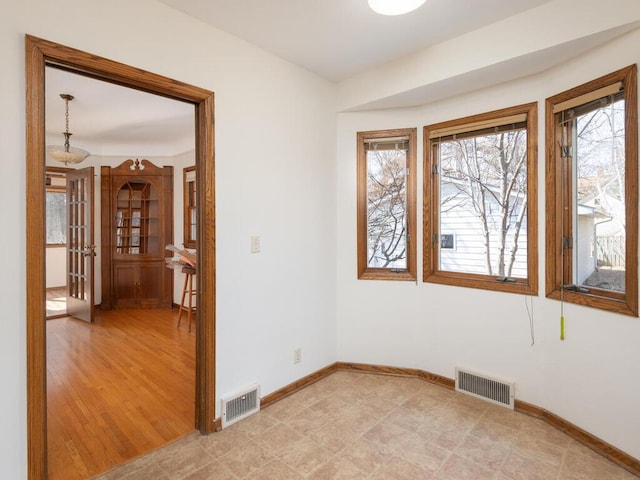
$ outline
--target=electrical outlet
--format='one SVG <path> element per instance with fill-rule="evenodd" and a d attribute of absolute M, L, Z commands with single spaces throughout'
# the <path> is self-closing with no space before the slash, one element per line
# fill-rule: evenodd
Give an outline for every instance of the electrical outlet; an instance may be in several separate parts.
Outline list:
<path fill-rule="evenodd" d="M 296 348 L 294 351 L 294 356 L 293 363 L 296 364 L 301 363 L 302 361 L 302 349 L 300 348 Z"/>
<path fill-rule="evenodd" d="M 260 236 L 251 236 L 251 253 L 260 253 L 261 248 L 260 241 Z"/>

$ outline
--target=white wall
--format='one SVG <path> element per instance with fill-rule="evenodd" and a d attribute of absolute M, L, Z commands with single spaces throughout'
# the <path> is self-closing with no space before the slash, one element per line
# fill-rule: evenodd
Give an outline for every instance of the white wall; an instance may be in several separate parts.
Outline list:
<path fill-rule="evenodd" d="M 66 247 L 47 247 L 45 252 L 46 258 L 46 288 L 58 287 L 62 287 L 66 286 Z"/>
<path fill-rule="evenodd" d="M 453 378 L 455 365 L 461 365 L 516 381 L 517 398 L 547 409 L 640 459 L 640 385 L 638 381 L 640 319 L 573 305 L 565 305 L 566 341 L 559 341 L 560 303 L 544 298 L 544 164 L 544 98 L 639 61 L 640 30 L 636 30 L 564 65 L 541 74 L 417 108 L 340 114 L 338 118 L 338 286 L 338 359 L 342 361 L 372 363 L 422 369 Z M 417 127 L 421 147 L 421 126 L 538 100 L 539 124 L 538 154 L 539 268 L 539 296 L 534 297 L 418 282 L 358 281 L 356 270 L 356 131 Z M 532 346 L 526 302 L 531 302 L 535 342 Z M 422 202 L 418 199 L 418 219 L 422 218 Z M 419 167 L 419 191 L 423 170 Z M 420 238 L 417 258 L 421 258 Z"/>
<path fill-rule="evenodd" d="M 640 359 L 638 319 L 567 305 L 567 340 L 558 341 L 559 304 L 540 295 L 532 299 L 536 343 L 532 346 L 524 296 L 430 284 L 356 281 L 355 180 L 355 132 L 361 130 L 414 127 L 543 98 L 639 60 L 637 32 L 563 66 L 539 75 L 416 109 L 338 115 L 336 163 L 336 87 L 273 56 L 151 0 L 101 2 L 97 0 L 28 0 L 6 4 L 0 17 L 0 57 L 5 70 L 0 77 L 0 142 L 4 150 L 0 197 L 3 204 L 2 222 L 16 227 L 0 238 L 7 273 L 0 280 L 5 319 L 0 344 L 0 377 L 6 393 L 0 399 L 0 478 L 26 479 L 26 392 L 25 303 L 25 164 L 24 35 L 28 33 L 216 91 L 217 333 L 217 393 L 223 396 L 252 381 L 260 382 L 265 395 L 338 359 L 419 368 L 451 377 L 455 363 L 516 379 L 518 397 L 552 411 L 635 456 L 640 458 L 640 419 L 636 407 L 640 402 L 637 369 Z M 413 64 L 394 71 L 375 70 L 361 79 L 345 82 L 340 100 L 345 109 L 426 84 L 440 87 L 446 76 L 429 76 L 435 65 L 424 58 L 449 59 L 445 48 L 412 57 Z M 602 16 L 590 11 L 591 24 L 559 42 L 623 24 L 636 0 L 616 0 L 625 18 L 596 27 Z M 540 259 L 544 254 L 543 129 L 540 129 Z M 471 81 L 482 69 L 482 63 L 466 69 L 459 62 L 446 71 Z M 521 45 L 504 56 L 489 55 L 494 63 L 532 51 Z M 388 90 L 377 80 L 399 73 L 405 78 Z M 261 235 L 262 253 L 250 254 L 251 235 Z M 303 364 L 292 365 L 293 349 L 303 348 Z M 492 34 L 471 34 L 491 46 Z M 544 264 L 540 262 L 540 291 L 544 292 Z M 571 0 L 555 0 L 560 5 L 571 6 Z M 588 0 L 590 10 L 602 3 Z M 505 22 L 506 31 L 519 23 Z M 66 28 L 71 11 L 73 28 Z"/>
<path fill-rule="evenodd" d="M 5 2 L 0 20 L 0 54 L 4 74 L 0 76 L 0 142 L 3 146 L 3 171 L 0 194 L 4 206 L 1 220 L 13 229 L 0 239 L 6 273 L 0 280 L 3 308 L 3 333 L 0 340 L 0 377 L 5 393 L 0 399 L 0 479 L 26 479 L 26 454 L 25 227 L 25 113 L 24 34 L 32 34 L 205 88 L 216 92 L 217 329 L 217 393 L 223 396 L 252 381 L 260 382 L 265 395 L 336 360 L 335 291 L 335 97 L 335 86 L 260 50 L 153 1 L 29 0 L 22 2 Z M 262 235 L 262 254 L 249 254 L 249 236 Z M 293 366 L 293 349 L 302 347 L 304 362 Z"/>
<path fill-rule="evenodd" d="M 368 108 L 387 108 L 393 105 L 412 106 L 424 104 L 428 99 L 444 97 L 471 91 L 474 85 L 488 86 L 496 83 L 496 73 L 505 81 L 517 79 L 568 61 L 578 53 L 587 51 L 624 32 L 637 27 L 640 16 L 637 0 L 609 0 L 605 10 L 601 0 L 562 0 L 552 0 L 539 6 L 429 47 L 360 73 L 339 83 L 339 110 L 343 111 Z"/>

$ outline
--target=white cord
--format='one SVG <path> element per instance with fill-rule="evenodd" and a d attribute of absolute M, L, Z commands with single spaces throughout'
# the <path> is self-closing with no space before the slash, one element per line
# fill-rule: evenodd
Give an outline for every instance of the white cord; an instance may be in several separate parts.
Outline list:
<path fill-rule="evenodd" d="M 528 295 L 527 294 L 524 298 L 526 308 L 529 321 L 530 330 L 531 346 L 534 346 L 535 342 L 534 330 L 534 326 L 533 303 L 533 297 Z M 530 299 L 531 306 L 527 300 Z"/>

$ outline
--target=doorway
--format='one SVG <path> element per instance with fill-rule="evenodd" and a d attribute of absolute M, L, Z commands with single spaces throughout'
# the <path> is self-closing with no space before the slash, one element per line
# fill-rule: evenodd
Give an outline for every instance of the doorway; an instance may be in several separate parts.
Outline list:
<path fill-rule="evenodd" d="M 165 258 L 172 256 L 164 247 L 181 239 L 182 209 L 173 207 L 182 202 L 182 185 L 172 172 L 194 164 L 194 105 L 110 83 L 47 65 L 45 70 L 47 237 L 46 270 L 47 292 L 47 419 L 48 475 L 51 480 L 82 480 L 100 474 L 189 434 L 194 430 L 195 334 L 176 327 L 178 314 L 170 306 L 180 298 L 173 290 L 175 271 L 166 267 Z M 73 131 L 72 146 L 92 154 L 76 163 L 49 153 L 62 143 L 61 133 L 67 128 Z M 74 98 L 70 116 L 65 114 L 64 97 Z M 123 204 L 122 192 L 135 195 Z M 48 316 L 53 307 L 55 319 Z M 65 117 L 72 120 L 66 128 Z M 125 189 L 117 188 L 124 181 Z"/>
<path fill-rule="evenodd" d="M 26 35 L 26 111 L 27 115 L 26 138 L 27 222 L 27 261 L 26 270 L 27 370 L 28 480 L 43 480 L 47 479 L 46 349 L 45 306 L 45 242 L 43 224 L 45 216 L 44 97 L 45 67 L 49 65 L 102 80 L 193 104 L 195 108 L 196 176 L 198 197 L 197 224 L 201 226 L 198 230 L 198 251 L 199 281 L 197 286 L 199 302 L 197 314 L 196 347 L 196 367 L 195 426 L 203 435 L 215 430 L 215 225 L 214 158 L 214 96 L 212 92 L 52 42 Z"/>
<path fill-rule="evenodd" d="M 61 318 L 67 316 L 67 284 L 66 271 L 67 221 L 67 191 L 66 174 L 69 168 L 54 166 L 47 166 L 45 180 L 45 196 L 46 218 L 45 227 L 46 249 L 45 257 L 46 265 L 46 319 L 52 319 Z"/>

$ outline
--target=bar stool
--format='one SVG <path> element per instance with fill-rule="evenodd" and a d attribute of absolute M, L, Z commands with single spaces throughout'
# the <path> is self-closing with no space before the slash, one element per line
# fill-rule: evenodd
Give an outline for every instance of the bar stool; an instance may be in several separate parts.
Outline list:
<path fill-rule="evenodd" d="M 182 294 L 181 301 L 179 308 L 178 323 L 178 327 L 180 327 L 183 312 L 187 312 L 188 325 L 189 325 L 188 329 L 191 333 L 191 322 L 192 314 L 194 314 L 196 309 L 193 299 L 196 295 L 196 291 L 193 286 L 193 278 L 196 273 L 195 267 L 187 266 L 182 267 L 182 273 L 184 273 L 185 277 Z"/>

